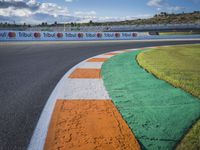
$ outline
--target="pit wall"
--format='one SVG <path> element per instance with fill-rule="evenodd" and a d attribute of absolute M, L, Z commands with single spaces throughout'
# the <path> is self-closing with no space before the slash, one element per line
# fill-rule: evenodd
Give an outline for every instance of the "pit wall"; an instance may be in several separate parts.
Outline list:
<path fill-rule="evenodd" d="M 42 32 L 22 31 L 0 31 L 0 42 L 3 41 L 74 41 L 93 40 L 130 40 L 135 39 L 148 37 L 149 35 L 149 33 L 145 32 L 46 32 Z"/>

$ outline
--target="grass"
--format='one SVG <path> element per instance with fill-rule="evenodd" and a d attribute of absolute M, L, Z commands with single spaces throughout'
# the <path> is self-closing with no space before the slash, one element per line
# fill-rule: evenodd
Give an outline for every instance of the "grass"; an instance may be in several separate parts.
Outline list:
<path fill-rule="evenodd" d="M 176 87 L 179 87 L 191 93 L 191 94 L 200 98 L 200 45 L 189 45 L 187 46 L 180 46 L 162 47 L 156 48 L 139 54 L 137 58 L 140 65 L 151 73 L 155 75 L 159 78 L 167 81 Z"/>
<path fill-rule="evenodd" d="M 150 50 L 144 52 L 139 54 L 137 58 L 140 65 L 144 68 L 149 72 L 153 74 L 157 77 L 166 81 L 173 85 L 173 86 L 181 88 L 195 96 L 199 98 L 200 98 L 200 45 L 187 45 L 182 46 L 179 46 L 161 47 Z M 189 131 L 177 147 L 177 150 L 199 150 L 200 148 L 200 119 Z"/>
<path fill-rule="evenodd" d="M 200 150 L 200 121 L 198 121 L 190 130 L 185 136 L 181 142 L 181 143 L 178 144 L 176 148 L 176 150 Z"/>

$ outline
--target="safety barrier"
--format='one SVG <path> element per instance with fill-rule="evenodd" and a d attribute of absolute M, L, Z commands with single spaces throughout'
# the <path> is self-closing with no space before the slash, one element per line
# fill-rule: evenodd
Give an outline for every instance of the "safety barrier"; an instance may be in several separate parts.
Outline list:
<path fill-rule="evenodd" d="M 147 37 L 150 35 L 146 32 L 103 32 L 41 32 L 23 31 L 0 31 L 0 41 L 72 41 L 91 40 L 127 40 L 134 39 L 140 37 Z"/>

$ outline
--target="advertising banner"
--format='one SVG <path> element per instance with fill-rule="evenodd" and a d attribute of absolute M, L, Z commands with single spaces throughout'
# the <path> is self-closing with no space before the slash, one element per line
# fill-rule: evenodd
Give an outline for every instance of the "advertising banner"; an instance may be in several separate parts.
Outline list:
<path fill-rule="evenodd" d="M 142 37 L 149 36 L 149 34 L 148 33 L 134 32 L 43 32 L 35 31 L 37 32 L 29 31 L 0 31 L 0 41 L 78 41 L 101 40 L 126 40 L 137 39 Z"/>

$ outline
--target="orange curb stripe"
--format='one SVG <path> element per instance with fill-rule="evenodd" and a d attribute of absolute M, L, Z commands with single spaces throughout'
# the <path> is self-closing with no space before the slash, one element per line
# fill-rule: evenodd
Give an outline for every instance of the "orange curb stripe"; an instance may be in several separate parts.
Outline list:
<path fill-rule="evenodd" d="M 47 150 L 56 150 L 60 149 L 67 150 L 140 150 L 140 146 L 126 123 L 123 119 L 118 111 L 115 107 L 111 100 L 58 100 L 56 103 L 49 128 L 44 149 Z"/>
<path fill-rule="evenodd" d="M 131 52 L 131 50 L 122 50 L 125 52 Z"/>
<path fill-rule="evenodd" d="M 111 53 L 107 53 L 103 55 L 116 55 L 120 53 L 109 52 Z"/>
<path fill-rule="evenodd" d="M 109 59 L 107 58 L 92 58 L 86 61 L 89 62 L 104 62 Z"/>
<path fill-rule="evenodd" d="M 97 78 L 97 79 L 101 78 L 101 69 L 86 69 L 82 68 L 84 69 L 79 68 L 75 70 L 74 69 L 74 73 L 73 71 L 72 74 L 68 77 L 71 78 L 90 78 L 88 79 L 93 78 Z"/>

